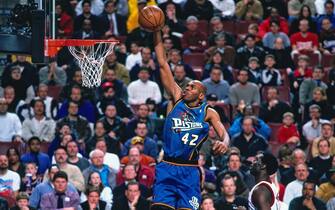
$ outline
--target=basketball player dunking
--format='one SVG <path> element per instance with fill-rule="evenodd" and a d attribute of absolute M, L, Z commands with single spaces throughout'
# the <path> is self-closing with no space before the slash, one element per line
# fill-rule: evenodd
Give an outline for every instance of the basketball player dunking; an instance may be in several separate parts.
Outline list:
<path fill-rule="evenodd" d="M 213 109 L 208 107 L 206 103 L 203 101 L 206 95 L 206 90 L 203 84 L 199 81 L 195 80 L 188 83 L 184 91 L 175 83 L 171 70 L 166 60 L 160 31 L 155 31 L 154 36 L 155 51 L 160 67 L 160 74 L 163 85 L 165 89 L 172 98 L 173 107 L 168 108 L 168 115 L 165 122 L 164 129 L 164 146 L 163 144 L 164 156 L 163 161 L 156 166 L 156 179 L 153 191 L 153 201 L 152 210 L 189 209 L 199 209 L 201 199 L 200 180 L 200 173 L 198 167 L 198 152 L 202 144 L 207 138 L 210 123 L 213 126 L 218 136 L 219 140 L 214 142 L 213 149 L 215 153 L 223 153 L 227 151 L 229 143 L 229 138 L 217 112 Z"/>

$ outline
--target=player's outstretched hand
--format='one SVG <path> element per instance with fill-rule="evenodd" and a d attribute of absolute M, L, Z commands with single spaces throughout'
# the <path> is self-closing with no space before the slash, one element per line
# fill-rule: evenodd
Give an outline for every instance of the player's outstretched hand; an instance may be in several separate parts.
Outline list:
<path fill-rule="evenodd" d="M 223 154 L 228 150 L 228 146 L 223 142 L 218 140 L 214 142 L 213 145 L 212 149 L 214 152 L 214 154 Z"/>

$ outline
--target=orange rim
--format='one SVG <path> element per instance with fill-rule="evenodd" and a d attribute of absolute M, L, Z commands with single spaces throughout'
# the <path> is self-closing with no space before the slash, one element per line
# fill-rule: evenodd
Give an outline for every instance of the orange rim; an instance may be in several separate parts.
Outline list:
<path fill-rule="evenodd" d="M 117 44 L 120 42 L 116 40 L 94 40 L 84 39 L 86 40 L 78 39 L 45 39 L 45 56 L 52 57 L 56 56 L 58 52 L 62 47 L 67 46 L 92 46 L 99 43 L 104 43 Z"/>

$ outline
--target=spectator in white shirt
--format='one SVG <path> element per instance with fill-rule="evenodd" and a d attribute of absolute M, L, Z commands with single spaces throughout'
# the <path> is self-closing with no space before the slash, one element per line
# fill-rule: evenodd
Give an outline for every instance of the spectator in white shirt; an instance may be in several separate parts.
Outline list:
<path fill-rule="evenodd" d="M 323 123 L 328 122 L 330 121 L 322 119 L 321 118 L 321 109 L 319 105 L 314 104 L 309 107 L 309 113 L 311 120 L 304 124 L 303 127 L 303 136 L 307 139 L 308 143 L 312 143 L 313 140 L 318 137 L 321 136 L 321 128 Z"/>
<path fill-rule="evenodd" d="M 17 196 L 20 186 L 21 181 L 20 178 L 19 174 L 13 171 L 9 170 L 8 169 L 9 165 L 7 156 L 5 155 L 0 155 L 0 189 L 1 197 L 6 199 L 9 203 L 13 204 L 13 201 L 15 204 L 15 197 Z"/>
<path fill-rule="evenodd" d="M 95 149 L 99 149 L 100 150 L 104 153 L 104 159 L 103 163 L 107 165 L 111 168 L 115 170 L 115 171 L 119 171 L 120 167 L 120 162 L 119 158 L 116 154 L 110 153 L 107 152 L 107 148 L 106 141 L 104 139 L 100 139 L 96 142 L 96 146 Z"/>
<path fill-rule="evenodd" d="M 214 14 L 218 14 L 217 15 L 222 17 L 226 19 L 227 18 L 231 18 L 234 16 L 235 12 L 235 2 L 232 0 L 208 0 L 213 4 L 214 8 Z"/>
<path fill-rule="evenodd" d="M 295 174 L 296 180 L 293 181 L 289 183 L 286 187 L 283 200 L 285 204 L 289 205 L 291 201 L 292 200 L 297 197 L 302 196 L 302 194 L 303 182 L 306 181 L 309 175 L 309 173 L 307 165 L 304 163 L 300 163 L 295 166 Z"/>
<path fill-rule="evenodd" d="M 22 139 L 18 136 L 22 136 L 22 126 L 20 121 L 17 115 L 16 114 L 7 112 L 8 106 L 7 102 L 4 98 L 0 98 L 0 123 L 1 127 L 0 132 L 0 141 L 5 142 L 11 142 L 13 137 L 16 136 L 18 137 L 13 140 L 16 141 L 22 141 Z"/>
<path fill-rule="evenodd" d="M 34 110 L 34 116 L 31 118 L 25 119 L 22 126 L 22 135 L 23 135 L 25 139 L 29 139 L 33 136 L 38 136 L 42 141 L 51 142 L 54 138 L 56 124 L 53 120 L 47 117 L 45 117 L 45 105 L 42 99 L 34 99 L 32 102 L 33 112 Z"/>
<path fill-rule="evenodd" d="M 94 15 L 98 16 L 103 12 L 104 8 L 104 4 L 102 0 L 82 0 L 79 2 L 78 3 L 75 9 L 75 11 L 77 16 L 81 15 L 83 11 L 82 4 L 83 1 L 90 1 L 91 3 L 91 13 Z"/>
<path fill-rule="evenodd" d="M 158 85 L 154 82 L 149 80 L 150 75 L 149 72 L 149 68 L 145 67 L 141 67 L 140 72 L 139 70 L 138 77 L 139 79 L 134 81 L 130 83 L 127 90 L 128 92 L 128 103 L 131 105 L 137 105 L 145 103 L 148 98 L 150 98 L 155 101 L 156 105 L 160 103 L 162 98 L 160 90 Z"/>
<path fill-rule="evenodd" d="M 130 46 L 130 51 L 131 51 L 129 55 L 127 56 L 125 65 L 127 70 L 129 70 L 129 72 L 132 68 L 134 66 L 141 63 L 142 57 L 139 46 L 138 45 L 136 42 L 132 42 Z"/>

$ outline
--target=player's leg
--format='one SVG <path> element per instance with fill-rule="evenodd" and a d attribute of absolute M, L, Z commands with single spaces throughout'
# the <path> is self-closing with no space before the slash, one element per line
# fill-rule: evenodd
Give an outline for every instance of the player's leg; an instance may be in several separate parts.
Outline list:
<path fill-rule="evenodd" d="M 183 178 L 184 181 L 179 183 L 178 187 L 177 187 L 179 199 L 177 202 L 177 206 L 176 206 L 178 210 L 191 210 L 200 209 L 201 197 L 200 183 L 201 185 L 200 176 L 200 172 L 198 168 L 196 167 L 184 167 L 183 171 L 184 170 L 183 174 L 187 174 L 188 175 Z"/>
<path fill-rule="evenodd" d="M 156 167 L 156 178 L 155 183 L 153 189 L 153 203 L 151 209 L 156 209 L 154 210 L 162 209 L 160 210 L 166 209 L 166 208 L 170 210 L 175 208 L 177 200 L 176 193 L 175 184 L 172 179 L 176 176 L 176 171 L 175 166 L 173 166 L 164 162 L 160 162 Z"/>

